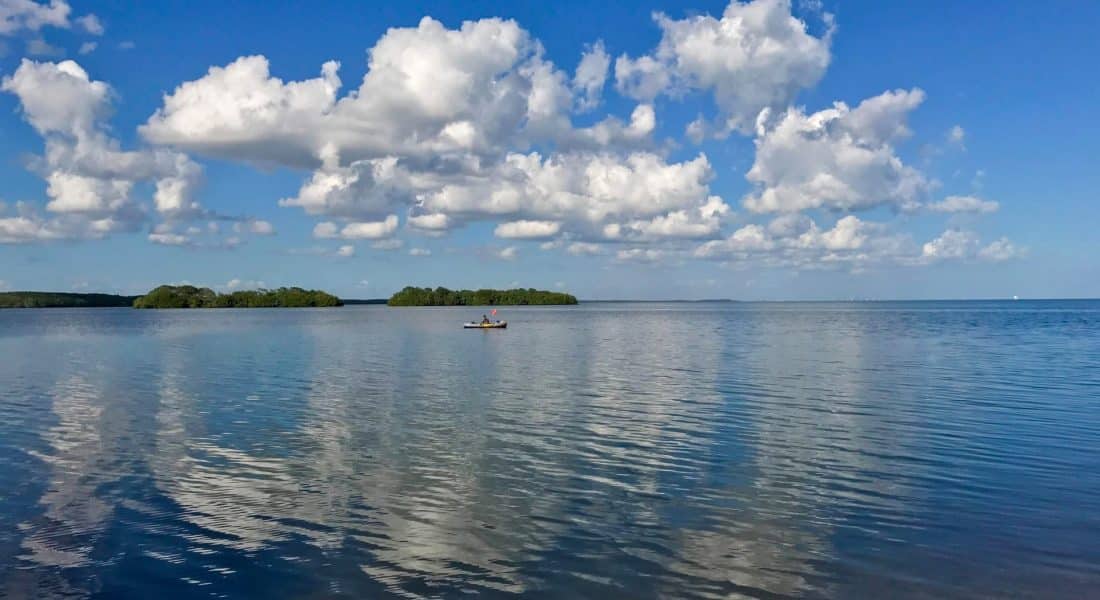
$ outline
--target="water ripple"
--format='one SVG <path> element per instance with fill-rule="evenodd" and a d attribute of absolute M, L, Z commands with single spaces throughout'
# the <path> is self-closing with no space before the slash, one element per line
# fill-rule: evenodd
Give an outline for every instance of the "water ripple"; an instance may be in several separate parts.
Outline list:
<path fill-rule="evenodd" d="M 0 312 L 0 551 L 0 597 L 450 597 L 462 595 L 589 598 L 984 597 L 1092 596 L 1100 591 L 1100 309 L 1099 302 L 591 305 L 568 308 L 508 309 L 509 331 L 463 331 L 461 309 L 387 309 L 208 311 L 57 310 Z"/>

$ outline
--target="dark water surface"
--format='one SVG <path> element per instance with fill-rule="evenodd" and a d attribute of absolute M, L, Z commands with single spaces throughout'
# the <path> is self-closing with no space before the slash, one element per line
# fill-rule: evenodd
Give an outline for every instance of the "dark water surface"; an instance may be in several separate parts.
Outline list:
<path fill-rule="evenodd" d="M 501 310 L 508 331 L 464 331 L 459 326 L 484 310 L 361 307 L 310 310 L 133 311 L 125 308 L 0 311 L 0 596 L 15 598 L 238 598 L 530 596 L 536 598 L 927 597 L 1097 597 L 1100 593 L 1100 301 L 823 304 L 591 304 L 574 307 Z"/>

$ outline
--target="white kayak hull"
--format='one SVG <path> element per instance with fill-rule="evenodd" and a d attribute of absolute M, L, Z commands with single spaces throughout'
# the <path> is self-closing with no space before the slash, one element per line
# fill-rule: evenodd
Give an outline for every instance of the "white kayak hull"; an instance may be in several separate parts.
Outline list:
<path fill-rule="evenodd" d="M 494 329 L 498 328 L 502 329 L 507 327 L 507 321 L 499 321 L 492 323 L 487 324 L 475 323 L 464 323 L 463 328 L 468 329 Z"/>

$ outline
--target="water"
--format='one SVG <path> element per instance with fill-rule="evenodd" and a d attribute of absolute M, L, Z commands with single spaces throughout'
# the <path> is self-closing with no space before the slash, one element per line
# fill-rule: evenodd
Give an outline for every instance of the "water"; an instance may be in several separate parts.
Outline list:
<path fill-rule="evenodd" d="M 466 331 L 458 328 L 483 310 L 363 307 L 311 310 L 138 311 L 123 309 L 0 311 L 0 596 L 13 598 L 390 597 L 678 598 L 783 597 L 1083 597 L 1100 595 L 1100 302 L 1015 302 L 808 304 L 591 304 L 574 307 L 501 310 L 508 331 Z"/>

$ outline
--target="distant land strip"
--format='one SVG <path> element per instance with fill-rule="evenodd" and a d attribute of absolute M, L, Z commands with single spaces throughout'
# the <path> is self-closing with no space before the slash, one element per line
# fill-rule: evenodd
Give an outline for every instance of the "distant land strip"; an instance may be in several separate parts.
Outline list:
<path fill-rule="evenodd" d="M 310 307 L 334 307 L 343 306 L 343 301 L 336 296 L 320 290 L 308 290 L 296 287 L 239 291 L 221 294 L 209 288 L 201 288 L 189 285 L 175 286 L 166 285 L 158 287 L 133 301 L 133 307 L 141 309 L 186 308 L 287 308 Z"/>
<path fill-rule="evenodd" d="M 75 293 L 53 292 L 13 291 L 11 292 L 0 292 L 0 308 L 54 308 L 77 307 L 130 307 L 138 297 L 98 293 Z"/>
<path fill-rule="evenodd" d="M 429 288 L 421 288 L 409 286 L 395 293 L 386 303 L 390 306 L 410 307 L 421 306 L 497 306 L 520 305 L 574 305 L 579 303 L 575 297 L 567 293 L 538 290 L 531 288 L 524 289 L 520 288 L 504 290 L 487 289 L 471 290 L 451 290 L 443 287 Z"/>

